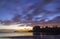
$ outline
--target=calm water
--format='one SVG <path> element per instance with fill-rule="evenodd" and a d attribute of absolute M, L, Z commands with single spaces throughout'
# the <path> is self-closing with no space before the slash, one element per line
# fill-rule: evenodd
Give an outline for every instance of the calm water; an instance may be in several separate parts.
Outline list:
<path fill-rule="evenodd" d="M 21 32 L 19 33 L 0 33 L 0 39 L 60 39 L 60 35 L 45 35 L 39 34 L 35 34 L 31 32 Z"/>

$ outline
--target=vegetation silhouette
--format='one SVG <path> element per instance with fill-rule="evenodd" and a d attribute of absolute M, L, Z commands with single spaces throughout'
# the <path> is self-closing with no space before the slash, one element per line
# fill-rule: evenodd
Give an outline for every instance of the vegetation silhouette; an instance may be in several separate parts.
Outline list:
<path fill-rule="evenodd" d="M 59 35 L 60 33 L 60 27 L 58 27 L 56 26 L 51 28 L 51 27 L 46 26 L 46 27 L 41 29 L 41 32 L 45 33 L 47 35 Z"/>
<path fill-rule="evenodd" d="M 44 34 L 47 35 L 60 35 L 60 27 L 54 26 L 55 27 L 50 27 L 46 26 L 45 28 L 40 28 L 40 26 L 34 26 L 32 31 L 31 29 L 29 32 L 33 32 L 34 35 L 40 35 L 41 32 L 44 36 Z"/>
<path fill-rule="evenodd" d="M 34 26 L 33 29 L 34 32 L 40 32 L 40 26 Z"/>
<path fill-rule="evenodd" d="M 40 35 L 40 26 L 34 26 L 33 29 L 33 35 L 35 36 L 36 35 Z"/>

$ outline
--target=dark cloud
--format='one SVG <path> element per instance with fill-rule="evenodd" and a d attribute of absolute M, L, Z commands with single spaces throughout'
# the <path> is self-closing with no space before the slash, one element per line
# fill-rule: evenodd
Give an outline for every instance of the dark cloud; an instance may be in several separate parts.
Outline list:
<path fill-rule="evenodd" d="M 30 14 L 27 15 L 23 17 L 26 23 L 27 22 L 32 22 L 33 16 Z"/>
<path fill-rule="evenodd" d="M 27 7 L 27 8 L 24 9 L 23 12 L 25 14 L 29 12 L 31 10 L 37 7 L 35 6 L 37 5 L 31 4 L 30 3 Z"/>
<path fill-rule="evenodd" d="M 60 23 L 60 16 L 55 17 L 53 20 L 51 20 L 46 23 Z"/>
<path fill-rule="evenodd" d="M 17 14 L 12 18 L 12 21 L 16 22 L 20 22 L 21 20 L 21 15 Z"/>
<path fill-rule="evenodd" d="M 54 22 L 60 22 L 60 16 L 55 17 L 52 21 L 52 22 L 56 21 Z"/>
<path fill-rule="evenodd" d="M 42 4 L 45 5 L 50 3 L 54 0 L 43 0 Z"/>
<path fill-rule="evenodd" d="M 37 15 L 40 14 L 41 11 L 39 9 L 35 9 L 33 13 L 33 15 Z"/>
<path fill-rule="evenodd" d="M 58 7 L 57 10 L 57 12 L 60 12 L 60 7 Z"/>

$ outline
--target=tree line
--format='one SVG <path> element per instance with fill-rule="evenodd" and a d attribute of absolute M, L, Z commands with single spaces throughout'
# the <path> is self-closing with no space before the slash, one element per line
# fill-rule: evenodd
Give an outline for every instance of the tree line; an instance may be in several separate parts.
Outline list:
<path fill-rule="evenodd" d="M 50 27 L 46 26 L 45 28 L 40 28 L 40 26 L 34 26 L 32 31 L 31 29 L 29 32 L 37 32 L 44 33 L 48 35 L 48 34 L 53 35 L 59 35 L 60 33 L 60 27 L 54 26 L 56 27 Z"/>

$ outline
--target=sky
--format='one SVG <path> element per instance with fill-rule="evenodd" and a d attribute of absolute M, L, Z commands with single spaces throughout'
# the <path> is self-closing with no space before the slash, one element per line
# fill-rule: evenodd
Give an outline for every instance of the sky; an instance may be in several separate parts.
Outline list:
<path fill-rule="evenodd" d="M 0 0 L 0 20 L 5 21 L 7 20 L 12 21 L 10 20 L 14 21 L 25 22 L 60 22 L 60 0 Z"/>

